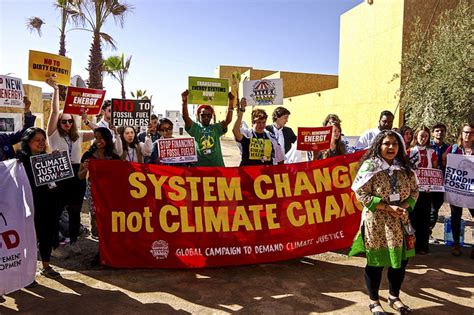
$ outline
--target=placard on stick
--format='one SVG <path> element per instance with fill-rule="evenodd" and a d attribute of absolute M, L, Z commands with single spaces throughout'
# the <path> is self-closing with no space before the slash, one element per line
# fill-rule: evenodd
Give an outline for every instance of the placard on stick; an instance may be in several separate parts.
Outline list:
<path fill-rule="evenodd" d="M 24 95 L 25 95 L 23 87 L 22 80 L 18 78 L 2 75 L 0 75 L 0 106 L 18 107 L 22 108 L 24 107 L 23 100 Z"/>
<path fill-rule="evenodd" d="M 419 168 L 415 171 L 419 182 L 418 187 L 420 191 L 429 192 L 444 192 L 444 182 L 442 170 L 438 169 L 426 168 Z"/>
<path fill-rule="evenodd" d="M 197 162 L 196 147 L 194 138 L 187 137 L 185 138 L 178 138 L 158 139 L 158 146 L 160 161 L 162 163 L 180 163 Z"/>
<path fill-rule="evenodd" d="M 111 118 L 113 126 L 131 126 L 135 127 L 144 126 L 148 126 L 150 121 L 151 109 L 151 102 L 148 100 L 140 100 L 118 99 L 112 99 Z"/>
<path fill-rule="evenodd" d="M 44 82 L 46 79 L 51 78 L 54 74 L 56 77 L 56 82 L 61 85 L 66 86 L 70 86 L 70 80 L 71 76 L 70 72 L 71 68 L 71 59 L 63 56 L 38 51 L 30 50 L 29 53 L 28 79 L 31 80 Z"/>
<path fill-rule="evenodd" d="M 201 77 L 189 77 L 188 84 L 189 95 L 188 96 L 188 104 L 198 104 L 219 105 L 224 106 L 228 104 L 229 80 L 227 79 L 207 78 Z"/>
<path fill-rule="evenodd" d="M 251 80 L 243 82 L 243 97 L 245 97 L 247 101 L 247 105 L 252 106 L 256 105 L 260 106 L 265 105 L 283 105 L 283 84 L 282 79 L 265 79 L 261 80 Z"/>
<path fill-rule="evenodd" d="M 83 88 L 68 86 L 67 93 L 65 102 L 64 113 L 72 114 L 76 114 L 81 115 L 83 110 L 87 110 L 87 115 L 97 115 L 100 111 L 100 109 L 104 99 L 106 91 L 93 89 Z"/>
<path fill-rule="evenodd" d="M 74 173 L 72 167 L 67 151 L 57 151 L 50 154 L 33 155 L 30 158 L 31 165 L 35 181 L 35 185 L 38 186 L 44 185 L 66 179 L 74 177 Z"/>
<path fill-rule="evenodd" d="M 326 150 L 330 148 L 330 144 L 332 136 L 332 125 L 327 127 L 298 127 L 297 145 L 297 149 L 304 151 Z"/>

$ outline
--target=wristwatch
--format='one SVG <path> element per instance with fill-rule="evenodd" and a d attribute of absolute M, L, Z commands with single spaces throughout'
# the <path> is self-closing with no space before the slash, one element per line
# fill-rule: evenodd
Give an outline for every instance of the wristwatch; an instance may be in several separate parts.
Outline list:
<path fill-rule="evenodd" d="M 245 112 L 245 108 L 239 108 L 239 111 L 244 112 Z"/>

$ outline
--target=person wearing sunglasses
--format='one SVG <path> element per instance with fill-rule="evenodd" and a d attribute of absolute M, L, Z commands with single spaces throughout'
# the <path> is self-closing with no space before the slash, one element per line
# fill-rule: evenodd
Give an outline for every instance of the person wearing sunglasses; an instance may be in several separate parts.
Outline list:
<path fill-rule="evenodd" d="M 189 135 L 193 137 L 197 143 L 197 156 L 198 160 L 195 166 L 225 166 L 221 150 L 220 137 L 227 131 L 227 127 L 232 120 L 233 105 L 234 97 L 232 93 L 228 92 L 228 109 L 225 120 L 212 124 L 211 122 L 214 111 L 210 105 L 200 105 L 197 110 L 197 120 L 195 123 L 190 117 L 188 111 L 188 102 L 187 98 L 189 93 L 188 89 L 181 94 L 182 98 L 182 113 L 185 124 L 185 129 Z"/>
<path fill-rule="evenodd" d="M 70 244 L 66 249 L 58 248 L 53 252 L 53 256 L 59 258 L 66 258 L 70 253 L 75 254 L 80 254 L 81 250 L 77 244 L 80 228 L 80 214 L 86 187 L 86 183 L 78 177 L 81 160 L 82 143 L 93 140 L 95 132 L 78 130 L 78 127 L 72 115 L 64 113 L 59 110 L 59 99 L 58 86 L 54 78 L 49 78 L 45 82 L 53 88 L 51 111 L 47 127 L 47 134 L 51 151 L 67 151 L 74 171 L 74 177 L 57 183 L 59 191 L 60 207 L 60 213 L 58 213 L 58 221 L 63 209 L 67 210 L 69 217 L 68 227 L 69 231 Z"/>
<path fill-rule="evenodd" d="M 158 121 L 157 130 L 160 135 L 160 139 L 168 139 L 173 138 L 173 122 L 167 118 L 163 118 Z M 165 165 L 180 166 L 191 166 L 193 163 L 177 163 L 169 164 L 160 162 L 159 149 L 159 140 L 153 142 L 153 150 L 150 159 L 150 163 L 155 164 Z"/>

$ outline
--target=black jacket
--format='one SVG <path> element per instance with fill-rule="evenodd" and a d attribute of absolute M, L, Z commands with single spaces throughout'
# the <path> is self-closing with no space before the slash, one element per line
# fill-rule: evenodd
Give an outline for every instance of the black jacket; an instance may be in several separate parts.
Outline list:
<path fill-rule="evenodd" d="M 297 137 L 291 128 L 284 126 L 282 131 L 285 143 L 285 148 L 284 146 L 285 154 L 290 150 L 292 145 L 297 139 Z M 274 125 L 268 125 L 264 128 L 275 138 L 276 138 L 274 133 L 273 126 Z"/>

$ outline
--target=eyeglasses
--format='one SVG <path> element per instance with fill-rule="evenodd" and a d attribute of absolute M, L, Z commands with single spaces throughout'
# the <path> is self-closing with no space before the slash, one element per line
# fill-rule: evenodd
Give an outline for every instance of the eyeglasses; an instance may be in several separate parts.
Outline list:
<path fill-rule="evenodd" d="M 72 119 L 68 119 L 70 120 L 61 120 L 62 125 L 63 124 L 68 124 L 66 123 L 70 124 L 73 124 L 74 120 Z"/>
<path fill-rule="evenodd" d="M 474 132 L 472 131 L 463 131 L 464 134 L 474 134 Z"/>
<path fill-rule="evenodd" d="M 173 128 L 171 127 L 167 128 L 164 128 L 158 130 L 161 132 L 169 132 L 173 130 Z"/>
<path fill-rule="evenodd" d="M 206 118 L 204 117 L 211 118 L 212 118 L 212 114 L 200 114 L 201 117 Z"/>

